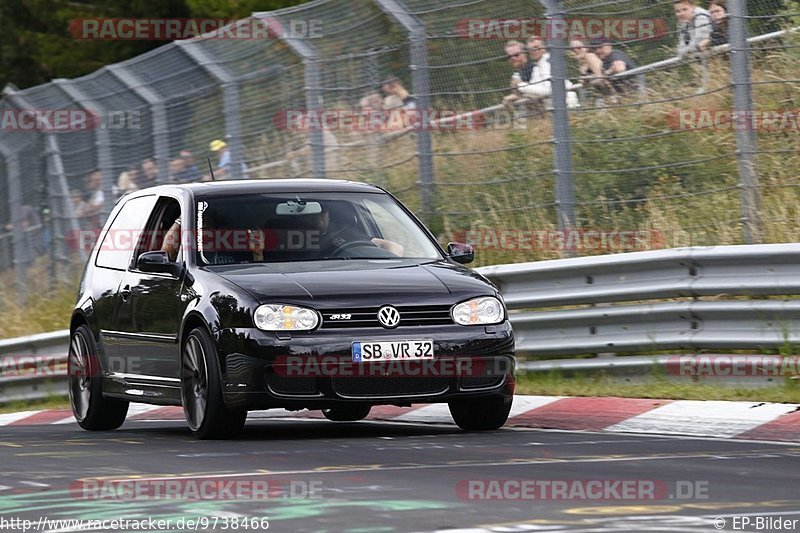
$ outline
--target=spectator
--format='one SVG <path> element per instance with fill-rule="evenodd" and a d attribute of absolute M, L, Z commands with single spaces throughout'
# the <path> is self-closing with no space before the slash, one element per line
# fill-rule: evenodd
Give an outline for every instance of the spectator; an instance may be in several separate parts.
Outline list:
<path fill-rule="evenodd" d="M 382 87 L 383 93 L 387 95 L 384 99 L 383 105 L 384 109 L 391 109 L 400 108 L 404 110 L 412 110 L 416 109 L 416 100 L 405 88 L 398 78 L 392 78 L 384 83 Z"/>
<path fill-rule="evenodd" d="M 200 181 L 202 177 L 201 173 L 194 163 L 194 158 L 192 152 L 188 150 L 180 150 L 179 156 L 183 161 L 183 170 L 179 177 L 179 182 L 188 183 Z"/>
<path fill-rule="evenodd" d="M 674 11 L 678 20 L 678 30 L 679 34 L 678 51 L 678 56 L 685 58 L 691 54 L 701 51 L 701 43 L 710 39 L 712 28 L 711 18 L 708 11 L 695 5 L 694 0 L 673 0 Z"/>
<path fill-rule="evenodd" d="M 100 215 L 105 203 L 105 196 L 102 187 L 102 174 L 98 169 L 88 174 L 86 178 L 86 201 L 81 205 L 80 210 L 76 212 L 76 216 L 83 219 L 84 224 L 89 228 L 101 227 Z"/>
<path fill-rule="evenodd" d="M 530 79 L 534 65 L 529 61 L 525 46 L 521 42 L 514 40 L 506 42 L 505 49 L 507 58 L 511 63 L 514 69 L 510 84 L 513 93 L 503 97 L 503 103 L 507 105 L 517 100 L 521 97 L 518 89 L 518 85 L 523 82 L 527 83 Z"/>
<path fill-rule="evenodd" d="M 135 165 L 130 167 L 119 175 L 116 186 L 115 195 L 121 196 L 133 191 L 138 190 L 139 170 Z"/>
<path fill-rule="evenodd" d="M 168 167 L 168 183 L 181 183 L 180 179 L 182 174 L 184 170 L 184 161 L 180 158 L 175 158 L 169 162 Z"/>
<path fill-rule="evenodd" d="M 594 42 L 594 48 L 595 54 L 602 60 L 602 72 L 605 77 L 616 76 L 631 70 L 636 67 L 632 59 L 625 53 L 621 51 L 613 49 L 611 41 L 607 39 L 601 39 Z M 610 80 L 606 80 L 614 91 L 619 94 L 625 93 L 635 88 L 635 82 L 633 78 L 621 76 Z"/>
<path fill-rule="evenodd" d="M 157 185 L 159 183 L 158 168 L 153 159 L 148 158 L 142 162 L 141 188 L 145 188 Z"/>
<path fill-rule="evenodd" d="M 532 66 L 531 73 L 528 81 L 522 80 L 517 87 L 521 94 L 528 97 L 539 98 L 546 97 L 551 94 L 551 73 L 549 57 L 543 42 L 540 38 L 534 36 L 528 39 L 527 46 L 530 62 Z"/>
<path fill-rule="evenodd" d="M 603 69 L 602 60 L 594 53 L 588 47 L 581 38 L 573 38 L 570 42 L 570 50 L 573 56 L 578 61 L 580 76 L 590 82 L 603 76 Z"/>
<path fill-rule="evenodd" d="M 214 172 L 214 179 L 217 180 L 225 179 L 231 163 L 231 156 L 230 151 L 226 142 L 217 138 L 209 144 L 209 148 L 212 153 L 216 154 L 218 158 L 218 162 Z"/>
<path fill-rule="evenodd" d="M 701 43 L 701 49 L 704 49 L 728 43 L 728 17 L 726 5 L 726 0 L 712 0 L 709 4 L 709 13 L 712 24 L 712 29 L 710 38 Z"/>
<path fill-rule="evenodd" d="M 359 109 L 363 112 L 378 111 L 382 110 L 383 106 L 383 100 L 379 93 L 371 93 L 359 99 Z"/>

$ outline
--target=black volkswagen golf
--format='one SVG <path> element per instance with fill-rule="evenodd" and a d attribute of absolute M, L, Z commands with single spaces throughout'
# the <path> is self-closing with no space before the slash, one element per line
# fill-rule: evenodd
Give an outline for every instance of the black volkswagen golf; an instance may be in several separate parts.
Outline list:
<path fill-rule="evenodd" d="M 114 208 L 89 257 L 70 324 L 69 387 L 72 410 L 82 429 L 111 430 L 123 424 L 130 402 L 182 406 L 192 434 L 200 438 L 225 438 L 242 430 L 248 411 L 273 408 L 321 410 L 333 422 L 365 419 L 373 406 L 447 402 L 454 421 L 464 430 L 494 430 L 506 423 L 514 392 L 514 337 L 498 289 L 464 265 L 474 259 L 471 246 L 451 242 L 444 251 L 423 224 L 390 193 L 369 184 L 331 180 L 257 180 L 154 187 L 126 195 Z"/>

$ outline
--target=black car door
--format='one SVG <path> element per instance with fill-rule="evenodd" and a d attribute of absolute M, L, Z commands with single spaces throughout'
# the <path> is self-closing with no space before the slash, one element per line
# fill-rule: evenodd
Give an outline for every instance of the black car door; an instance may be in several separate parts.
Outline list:
<path fill-rule="evenodd" d="M 179 378 L 179 360 L 178 331 L 187 302 L 183 294 L 183 276 L 178 277 L 165 273 L 148 273 L 137 270 L 135 259 L 132 266 L 124 275 L 120 288 L 121 302 L 119 308 L 117 323 L 118 332 L 124 337 L 119 346 L 126 362 L 127 372 L 136 376 L 156 378 L 168 385 Z M 134 254 L 135 258 L 144 252 L 162 249 L 165 234 L 181 213 L 178 199 L 163 196 L 159 199 L 150 217 Z M 182 262 L 182 254 L 179 250 L 177 262 Z"/>
<path fill-rule="evenodd" d="M 156 201 L 155 194 L 127 199 L 115 214 L 111 224 L 99 243 L 96 254 L 91 284 L 95 289 L 93 307 L 99 330 L 100 349 L 104 357 L 104 366 L 107 371 L 114 372 L 124 371 L 124 366 L 119 359 L 116 317 L 120 302 L 119 289 L 120 283 L 131 263 L 133 250 L 137 239 Z"/>

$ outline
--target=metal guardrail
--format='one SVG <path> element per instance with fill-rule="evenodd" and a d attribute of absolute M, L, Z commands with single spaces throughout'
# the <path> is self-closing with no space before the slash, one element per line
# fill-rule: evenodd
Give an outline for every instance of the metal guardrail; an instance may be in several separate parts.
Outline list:
<path fill-rule="evenodd" d="M 45 399 L 55 396 L 67 396 L 66 368 L 69 338 L 69 329 L 10 339 L 0 340 L 0 404 L 13 402 Z"/>
<path fill-rule="evenodd" d="M 768 350 L 800 343 L 800 299 L 776 298 L 800 294 L 800 244 L 753 245 L 683 248 L 483 267 L 476 270 L 497 284 L 508 306 L 517 341 L 517 352 L 523 356 L 556 355 L 568 356 L 614 352 L 720 349 Z M 59 331 L 0 341 L 0 362 L 8 362 L 10 357 L 32 357 L 48 369 L 47 373 L 0 375 L 0 403 L 66 393 L 65 368 L 69 331 Z M 573 369 L 603 369 L 628 366 L 647 368 L 666 359 L 649 357 L 635 358 L 607 358 L 587 360 L 526 362 L 519 366 L 524 370 Z"/>
<path fill-rule="evenodd" d="M 772 244 L 673 249 L 485 267 L 477 270 L 498 285 L 509 309 L 517 340 L 518 353 L 533 355 L 572 355 L 592 353 L 669 350 L 732 349 L 772 349 L 800 342 L 800 300 L 767 298 L 800 294 L 800 244 Z M 567 310 L 551 308 L 570 306 Z M 709 300 L 698 300 L 702 297 L 714 297 Z"/>

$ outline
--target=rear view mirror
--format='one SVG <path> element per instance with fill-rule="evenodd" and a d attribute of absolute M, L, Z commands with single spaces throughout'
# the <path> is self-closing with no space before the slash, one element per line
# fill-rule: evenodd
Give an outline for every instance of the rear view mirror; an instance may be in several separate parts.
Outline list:
<path fill-rule="evenodd" d="M 472 245 L 462 243 L 450 242 L 447 246 L 447 252 L 450 258 L 457 263 L 466 264 L 471 263 L 474 259 L 474 249 Z"/>
<path fill-rule="evenodd" d="M 278 215 L 310 215 L 322 213 L 322 205 L 318 202 L 307 202 L 300 200 L 290 201 L 277 204 L 275 213 Z"/>

